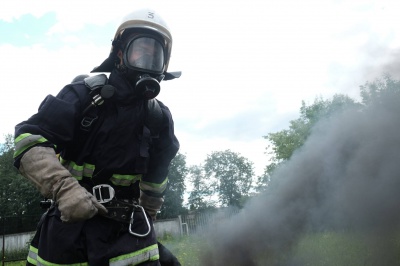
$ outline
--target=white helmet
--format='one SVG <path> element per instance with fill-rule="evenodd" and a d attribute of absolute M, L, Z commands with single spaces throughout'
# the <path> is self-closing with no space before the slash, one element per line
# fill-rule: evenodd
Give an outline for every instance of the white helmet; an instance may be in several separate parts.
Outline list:
<path fill-rule="evenodd" d="M 172 43 L 172 37 L 169 29 L 166 23 L 155 11 L 147 9 L 142 9 L 131 13 L 124 17 L 115 34 L 109 57 L 99 66 L 94 68 L 91 72 L 111 72 L 115 65 L 117 59 L 116 54 L 121 47 L 124 51 L 123 61 L 126 67 L 135 70 L 157 74 L 162 74 L 167 71 L 171 53 Z M 144 45 L 149 46 L 153 54 L 134 60 L 131 55 L 132 51 L 140 50 L 144 53 L 142 48 L 136 48 Z"/>

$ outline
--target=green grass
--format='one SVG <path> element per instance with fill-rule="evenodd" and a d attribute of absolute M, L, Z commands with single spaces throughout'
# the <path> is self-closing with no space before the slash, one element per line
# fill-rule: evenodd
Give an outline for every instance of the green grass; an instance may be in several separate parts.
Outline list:
<path fill-rule="evenodd" d="M 204 247 L 204 241 L 200 237 L 190 236 L 184 236 L 176 238 L 170 237 L 165 237 L 159 240 L 162 244 L 166 246 L 178 259 L 183 266 L 200 266 L 200 254 Z"/>
<path fill-rule="evenodd" d="M 364 266 L 389 265 L 391 266 L 400 265 L 400 239 L 399 235 L 375 235 L 374 237 L 349 233 L 326 232 L 311 234 L 304 237 L 293 247 L 290 253 L 281 252 L 278 254 L 273 254 L 269 252 L 260 252 L 257 256 L 257 265 L 286 265 L 317 266 Z M 202 266 L 201 261 L 201 256 L 204 251 L 213 248 L 206 245 L 201 237 L 189 236 L 178 237 L 164 236 L 160 241 L 177 257 L 183 266 Z M 25 265 L 25 261 L 21 262 L 11 262 L 4 264 L 8 266 L 16 266 Z"/>
<path fill-rule="evenodd" d="M 23 260 L 21 261 L 5 262 L 4 265 L 9 266 L 25 266 L 26 264 L 26 260 Z"/>
<path fill-rule="evenodd" d="M 400 265 L 400 238 L 396 235 L 384 235 L 380 234 L 372 235 L 362 235 L 351 233 L 332 233 L 328 232 L 304 236 L 293 251 L 293 256 L 303 263 L 300 265 L 315 266 L 341 266 L 343 265 L 360 266 L 391 265 L 389 266 Z"/>
<path fill-rule="evenodd" d="M 349 233 L 328 232 L 311 234 L 304 237 L 288 252 L 281 251 L 278 255 L 265 250 L 256 256 L 257 265 L 290 265 L 313 266 L 382 266 L 391 266 L 400 265 L 400 237 L 397 235 L 386 236 L 382 235 L 375 235 L 374 237 Z M 201 238 L 184 236 L 180 238 L 168 238 L 160 241 L 175 254 L 183 266 L 201 266 L 201 251 L 211 247 L 204 246 L 204 242 Z"/>
<path fill-rule="evenodd" d="M 6 252 L 5 255 L 6 261 L 9 260 L 14 260 L 22 258 L 26 258 L 28 253 L 28 248 L 24 249 L 23 249 L 16 251 L 10 252 Z M 5 262 L 5 265 L 10 266 L 17 266 L 26 265 L 26 261 L 24 260 L 22 261 L 17 261 L 9 262 Z M 1 259 L 0 261 L 2 262 Z"/>

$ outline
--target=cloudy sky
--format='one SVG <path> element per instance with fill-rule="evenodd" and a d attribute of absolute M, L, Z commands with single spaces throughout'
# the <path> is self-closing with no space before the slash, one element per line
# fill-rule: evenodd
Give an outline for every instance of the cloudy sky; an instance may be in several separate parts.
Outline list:
<path fill-rule="evenodd" d="M 77 74 L 87 74 L 107 57 L 111 47 L 111 41 L 122 17 L 137 8 L 149 7 L 159 12 L 167 22 L 172 32 L 174 40 L 169 71 L 182 71 L 182 77 L 176 80 L 162 82 L 162 91 L 158 98 L 169 107 L 174 117 L 176 133 L 181 143 L 181 152 L 186 154 L 188 165 L 201 164 L 210 152 L 229 149 L 242 155 L 255 163 L 256 174 L 260 174 L 267 163 L 267 157 L 264 153 L 268 144 L 262 136 L 287 128 L 290 120 L 298 118 L 301 100 L 311 103 L 318 96 L 329 98 L 336 93 L 344 93 L 357 100 L 359 93 L 359 86 L 388 72 L 396 77 L 398 50 L 400 46 L 400 2 L 385 0 L 376 1 L 266 0 L 221 0 L 217 1 L 207 0 L 178 1 L 173 0 L 87 1 L 3 1 L 0 5 L 0 61 L 2 89 L 0 112 L 0 136 L 14 132 L 14 125 L 35 113 L 42 99 L 49 94 L 55 94 Z"/>

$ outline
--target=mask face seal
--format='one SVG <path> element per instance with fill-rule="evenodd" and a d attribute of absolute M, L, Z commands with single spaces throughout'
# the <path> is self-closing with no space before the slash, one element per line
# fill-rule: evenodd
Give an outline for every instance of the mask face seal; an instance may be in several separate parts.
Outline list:
<path fill-rule="evenodd" d="M 149 36 L 143 35 L 137 35 L 131 40 L 130 40 L 125 49 L 124 56 L 123 60 L 126 67 L 134 70 L 146 73 L 158 74 L 162 74 L 164 70 L 164 50 L 162 44 L 157 40 Z"/>

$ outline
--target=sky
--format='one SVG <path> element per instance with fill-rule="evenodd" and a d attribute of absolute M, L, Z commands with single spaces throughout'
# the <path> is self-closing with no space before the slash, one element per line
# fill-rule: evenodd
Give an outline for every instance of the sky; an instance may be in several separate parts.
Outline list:
<path fill-rule="evenodd" d="M 316 97 L 327 99 L 340 92 L 358 100 L 360 86 L 385 74 L 396 76 L 397 61 L 400 44 L 400 2 L 387 0 L 373 1 L 270 0 L 190 1 L 167 0 L 93 1 L 40 1 L 1 1 L 0 8 L 0 63 L 2 82 L 0 112 L 0 136 L 14 133 L 14 126 L 34 114 L 42 100 L 49 94 L 55 95 L 78 74 L 87 74 L 108 56 L 111 46 L 111 41 L 122 18 L 130 12 L 143 7 L 148 7 L 157 11 L 169 25 L 173 38 L 173 45 L 169 71 L 182 71 L 182 78 L 161 82 L 161 93 L 157 98 L 169 107 L 174 118 L 176 134 L 181 144 L 180 152 L 186 155 L 188 165 L 200 165 L 211 152 L 229 149 L 240 154 L 254 163 L 256 175 L 261 174 L 268 163 L 268 156 L 265 152 L 268 142 L 262 136 L 288 128 L 290 120 L 298 118 L 302 100 L 311 105 Z"/>

